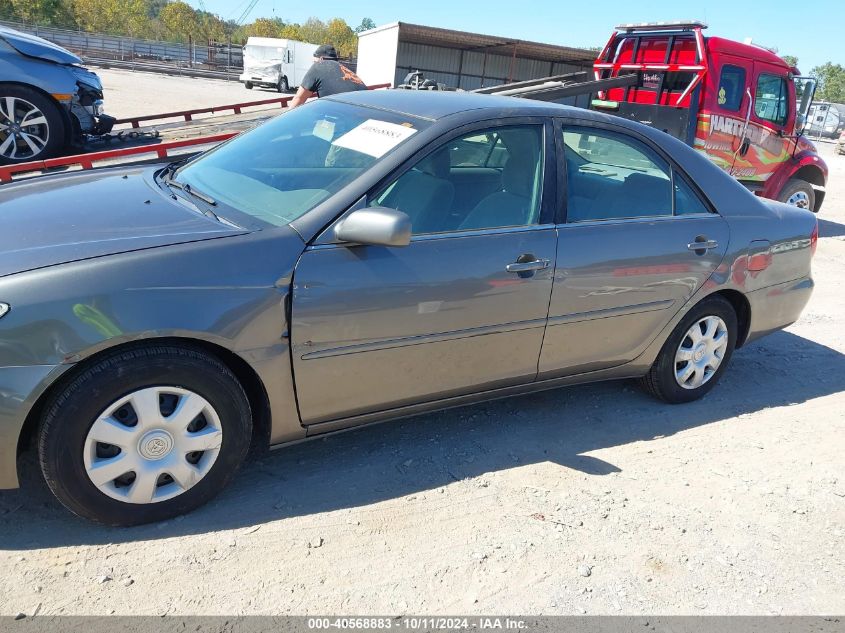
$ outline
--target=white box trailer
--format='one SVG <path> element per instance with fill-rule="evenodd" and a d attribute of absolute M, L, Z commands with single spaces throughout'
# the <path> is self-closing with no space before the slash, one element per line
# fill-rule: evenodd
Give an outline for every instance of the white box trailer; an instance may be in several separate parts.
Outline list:
<path fill-rule="evenodd" d="M 239 79 L 249 90 L 254 86 L 271 87 L 283 93 L 298 86 L 313 63 L 313 55 L 319 45 L 286 39 L 255 37 L 249 37 L 243 50 L 244 70 Z"/>

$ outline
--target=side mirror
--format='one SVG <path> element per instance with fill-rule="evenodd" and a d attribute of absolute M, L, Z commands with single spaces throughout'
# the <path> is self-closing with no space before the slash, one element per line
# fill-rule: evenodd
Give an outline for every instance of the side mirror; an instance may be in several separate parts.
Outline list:
<path fill-rule="evenodd" d="M 379 207 L 374 207 L 356 210 L 339 222 L 335 228 L 335 236 L 339 241 L 365 245 L 374 245 L 396 247 L 406 246 L 410 243 L 411 231 L 411 219 L 404 213 L 394 209 Z"/>

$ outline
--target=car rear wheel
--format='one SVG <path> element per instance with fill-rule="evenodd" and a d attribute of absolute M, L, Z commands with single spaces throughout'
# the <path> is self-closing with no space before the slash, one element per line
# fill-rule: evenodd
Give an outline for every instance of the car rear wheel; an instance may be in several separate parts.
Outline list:
<path fill-rule="evenodd" d="M 651 395 L 670 403 L 681 403 L 693 401 L 703 396 L 714 387 L 727 367 L 736 344 L 738 327 L 736 314 L 731 304 L 720 296 L 714 296 L 704 300 L 693 308 L 676 327 L 666 342 L 648 374 L 641 379 L 641 384 Z"/>
<path fill-rule="evenodd" d="M 244 84 L 246 88 L 246 89 L 251 90 L 253 89 L 253 83 L 248 81 Z"/>
<path fill-rule="evenodd" d="M 247 454 L 251 433 L 251 413 L 246 394 L 233 374 L 216 358 L 196 349 L 159 346 L 128 350 L 103 359 L 80 374 L 47 405 L 39 432 L 39 459 L 46 482 L 59 501 L 76 514 L 108 525 L 126 526 L 167 519 L 189 511 L 207 502 L 228 482 Z"/>
<path fill-rule="evenodd" d="M 784 187 L 779 197 L 779 201 L 813 211 L 815 211 L 815 192 L 812 186 L 809 182 L 798 179 L 791 179 Z"/>
<path fill-rule="evenodd" d="M 289 84 L 287 76 L 282 76 L 278 84 L 277 90 L 281 93 L 285 93 L 289 91 Z"/>
<path fill-rule="evenodd" d="M 65 124 L 57 104 L 39 92 L 23 86 L 13 85 L 0 85 L 0 164 L 12 164 L 46 159 L 57 155 L 66 145 L 66 133 Z"/>

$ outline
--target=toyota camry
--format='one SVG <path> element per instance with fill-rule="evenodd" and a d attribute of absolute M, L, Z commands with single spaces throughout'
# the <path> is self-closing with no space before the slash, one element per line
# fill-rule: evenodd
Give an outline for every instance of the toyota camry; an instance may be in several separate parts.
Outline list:
<path fill-rule="evenodd" d="M 291 110 L 191 160 L 36 177 L 0 188 L 0 488 L 17 488 L 19 453 L 35 450 L 44 478 L 59 501 L 76 514 L 111 525 L 128 525 L 171 518 L 206 502 L 230 480 L 252 445 L 278 446 L 392 418 L 499 397 L 600 380 L 637 378 L 648 392 L 670 404 L 702 398 L 725 375 L 735 349 L 797 320 L 812 291 L 811 260 L 819 233 L 813 213 L 756 197 L 697 152 L 658 130 L 596 112 L 505 97 L 395 90 L 337 95 Z"/>

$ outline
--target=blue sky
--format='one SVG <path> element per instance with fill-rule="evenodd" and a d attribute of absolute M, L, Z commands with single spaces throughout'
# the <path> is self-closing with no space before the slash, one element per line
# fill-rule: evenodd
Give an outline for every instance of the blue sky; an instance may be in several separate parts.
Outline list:
<path fill-rule="evenodd" d="M 788 0 L 769 0 L 765 2 L 734 0 L 711 0 L 682 7 L 680 2 L 661 0 L 645 3 L 638 1 L 604 0 L 600 2 L 543 2 L 528 0 L 426 0 L 422 2 L 409 2 L 377 0 L 321 0 L 313 3 L 276 0 L 260 0 L 246 21 L 261 17 L 280 17 L 288 21 L 301 22 L 311 16 L 323 19 L 341 17 L 354 27 L 365 17 L 373 19 L 377 25 L 400 21 L 571 46 L 602 46 L 617 23 L 686 19 L 698 19 L 709 23 L 708 33 L 742 41 L 748 37 L 765 46 L 778 48 L 779 53 L 798 56 L 800 69 L 806 73 L 814 66 L 830 61 L 845 65 L 845 2 L 841 0 L 815 0 L 805 3 Z M 240 17 L 249 0 L 204 0 L 207 9 L 226 19 Z M 197 0 L 188 0 L 194 7 L 198 6 Z"/>

